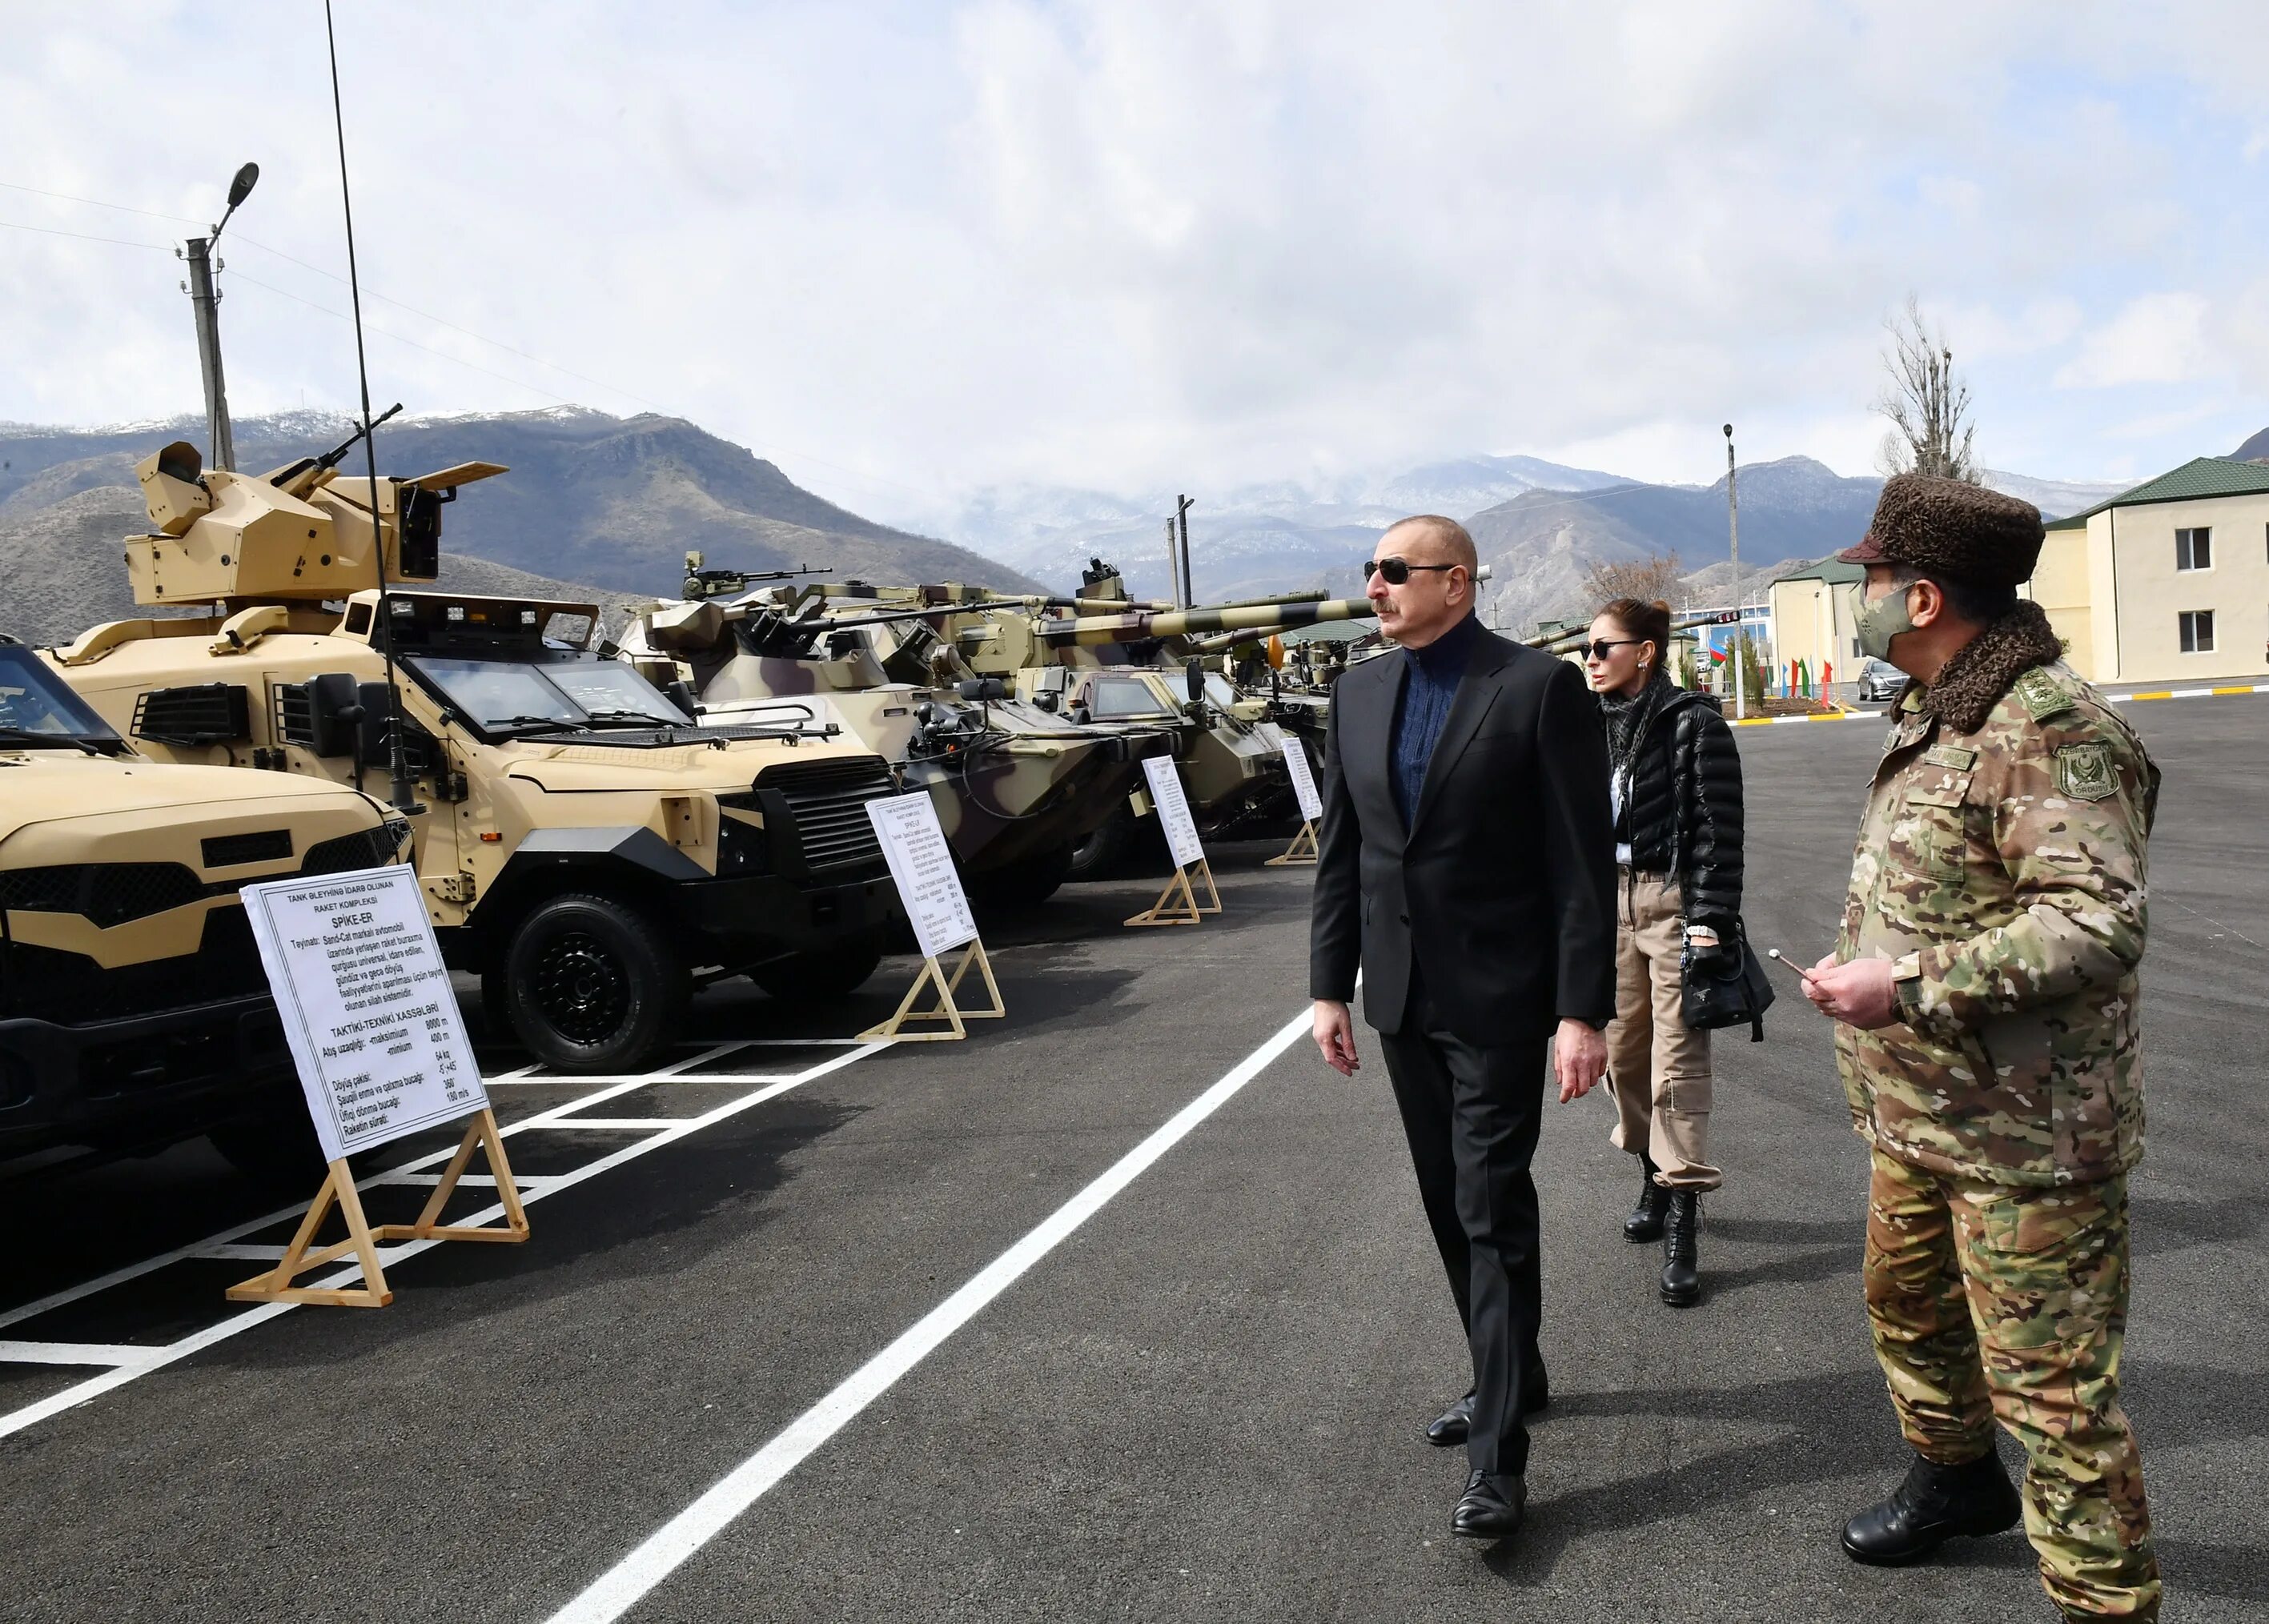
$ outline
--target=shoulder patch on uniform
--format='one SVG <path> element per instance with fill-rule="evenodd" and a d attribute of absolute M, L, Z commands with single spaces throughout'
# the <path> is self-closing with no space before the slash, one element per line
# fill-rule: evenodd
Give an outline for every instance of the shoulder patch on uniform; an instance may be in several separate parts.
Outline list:
<path fill-rule="evenodd" d="M 2058 681 L 2044 668 L 2036 667 L 2020 675 L 2014 684 L 2013 694 L 2037 722 L 2076 708 L 2077 698 L 2067 686 Z"/>
<path fill-rule="evenodd" d="M 2069 799 L 2095 802 L 2108 798 L 2117 790 L 2117 783 L 2110 744 L 2099 739 L 2061 745 L 2055 752 L 2055 772 L 2059 793 Z"/>

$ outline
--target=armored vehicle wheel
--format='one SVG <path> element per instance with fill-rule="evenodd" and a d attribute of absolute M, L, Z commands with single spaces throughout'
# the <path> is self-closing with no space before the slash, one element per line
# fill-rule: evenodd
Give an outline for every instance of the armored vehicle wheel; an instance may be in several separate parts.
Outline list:
<path fill-rule="evenodd" d="M 1115 871 L 1127 856 L 1135 831 L 1136 820 L 1131 808 L 1122 805 L 1104 823 L 1075 845 L 1064 878 L 1075 882 L 1099 879 Z"/>
<path fill-rule="evenodd" d="M 636 1072 L 662 1049 L 689 994 L 685 967 L 654 922 L 618 901 L 595 895 L 569 893 L 543 902 L 521 921 L 496 968 L 484 980 L 484 1003 L 502 1015 L 525 1046 L 545 1066 L 577 1074 Z"/>
<path fill-rule="evenodd" d="M 971 898 L 977 905 L 1005 910 L 1020 910 L 1037 906 L 1054 893 L 1069 875 L 1074 861 L 1074 846 L 1069 843 L 1032 853 L 1009 867 L 974 877 L 967 884 Z"/>
<path fill-rule="evenodd" d="M 749 972 L 752 980 L 775 999 L 796 1002 L 828 1000 L 846 995 L 864 984 L 878 966 L 882 955 L 880 941 L 871 938 L 841 943 L 818 952 L 803 954 L 761 966 Z"/>
<path fill-rule="evenodd" d="M 303 1099 L 295 1093 L 278 1093 L 261 1114 L 236 1118 L 213 1126 L 207 1134 L 211 1144 L 238 1171 L 260 1183 L 281 1186 L 297 1185 L 312 1187 L 322 1177 L 324 1158 Z"/>

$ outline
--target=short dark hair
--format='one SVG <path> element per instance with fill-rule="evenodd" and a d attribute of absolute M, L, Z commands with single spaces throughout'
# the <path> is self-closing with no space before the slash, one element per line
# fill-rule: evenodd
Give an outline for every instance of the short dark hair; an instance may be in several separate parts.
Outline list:
<path fill-rule="evenodd" d="M 1667 659 L 1671 631 L 1671 609 L 1666 602 L 1622 597 L 1603 605 L 1597 614 L 1612 620 L 1631 638 L 1654 642 L 1658 662 Z"/>
<path fill-rule="evenodd" d="M 1442 542 L 1451 555 L 1451 562 L 1466 568 L 1470 578 L 1477 575 L 1479 564 L 1476 546 L 1470 534 L 1463 525 L 1452 519 L 1439 514 L 1415 514 L 1396 520 L 1380 538 L 1406 528 L 1417 528 Z"/>
<path fill-rule="evenodd" d="M 2014 586 L 1986 586 L 1904 564 L 1893 564 L 1891 567 L 1894 583 L 1902 588 L 1925 580 L 1936 587 L 1957 618 L 1979 626 L 1987 626 L 2014 609 L 2018 601 Z"/>

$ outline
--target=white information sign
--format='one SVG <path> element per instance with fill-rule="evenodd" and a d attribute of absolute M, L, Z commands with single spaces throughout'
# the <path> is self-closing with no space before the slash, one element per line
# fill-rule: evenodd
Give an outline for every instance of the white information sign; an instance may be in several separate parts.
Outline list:
<path fill-rule="evenodd" d="M 1323 813 L 1323 807 L 1308 758 L 1305 746 L 1297 737 L 1288 737 L 1282 747 L 1303 819 L 1312 823 L 1319 820 Z"/>
<path fill-rule="evenodd" d="M 240 892 L 326 1158 L 331 1160 L 467 1117 L 489 1104 L 415 873 L 399 866 L 243 886 Z"/>
<path fill-rule="evenodd" d="M 1160 817 L 1176 867 L 1186 867 L 1203 860 L 1204 853 L 1174 760 L 1171 757 L 1145 757 L 1142 764 L 1149 783 L 1151 800 Z"/>
<path fill-rule="evenodd" d="M 932 959 L 977 939 L 978 929 L 929 794 L 920 793 L 867 801 L 867 810 L 886 857 L 893 882 L 912 924 L 921 952 Z"/>

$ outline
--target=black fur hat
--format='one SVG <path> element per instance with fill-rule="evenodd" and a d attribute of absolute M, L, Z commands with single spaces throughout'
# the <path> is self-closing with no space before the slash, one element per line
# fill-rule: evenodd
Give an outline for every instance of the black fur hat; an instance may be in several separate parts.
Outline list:
<path fill-rule="evenodd" d="M 2016 587 L 2031 578 L 2045 536 L 2040 513 L 2033 505 L 1964 481 L 1907 473 L 1893 476 L 1885 483 L 1865 540 L 1837 555 L 1842 561 L 1857 564 L 1902 564 L 1926 572 L 1939 572 L 1981 587 Z"/>

